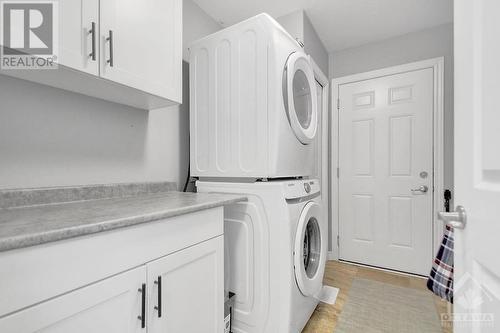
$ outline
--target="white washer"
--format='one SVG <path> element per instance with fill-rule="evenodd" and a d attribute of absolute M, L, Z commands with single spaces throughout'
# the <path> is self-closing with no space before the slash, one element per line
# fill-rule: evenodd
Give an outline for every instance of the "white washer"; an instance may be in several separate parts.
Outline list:
<path fill-rule="evenodd" d="M 253 178 L 283 178 L 311 176 L 314 172 L 315 155 L 313 142 L 316 137 L 318 118 L 315 78 L 310 58 L 297 43 L 276 21 L 266 14 L 261 14 L 194 42 L 190 47 L 190 97 L 191 175 L 196 177 Z"/>
<path fill-rule="evenodd" d="M 301 332 L 314 310 L 318 302 L 315 297 L 321 290 L 327 252 L 327 226 L 320 209 L 318 198 L 320 189 L 318 180 L 291 180 L 248 183 L 197 182 L 198 191 L 245 194 L 249 200 L 225 207 L 225 225 L 224 223 L 226 290 L 237 293 L 234 311 L 233 331 L 237 333 L 292 333 Z"/>

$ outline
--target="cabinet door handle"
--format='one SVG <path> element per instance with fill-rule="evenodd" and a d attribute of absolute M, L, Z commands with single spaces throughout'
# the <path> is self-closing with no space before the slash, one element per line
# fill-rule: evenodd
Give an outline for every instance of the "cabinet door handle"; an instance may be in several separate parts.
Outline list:
<path fill-rule="evenodd" d="M 89 34 L 91 34 L 91 47 L 92 49 L 90 54 L 89 55 L 89 56 L 93 62 L 94 61 L 96 60 L 96 23 L 94 22 L 91 23 L 92 26 L 90 32 L 89 30 Z"/>
<path fill-rule="evenodd" d="M 141 287 L 137 290 L 141 293 L 141 315 L 138 316 L 138 318 L 141 322 L 141 328 L 145 328 L 146 322 L 146 285 L 144 282 Z"/>
<path fill-rule="evenodd" d="M 161 318 L 162 314 L 162 280 L 161 276 L 158 276 L 158 278 L 154 283 L 157 285 L 158 289 L 158 293 L 157 306 L 154 307 L 154 309 L 158 311 L 158 318 Z"/>
<path fill-rule="evenodd" d="M 109 58 L 107 61 L 107 62 L 111 68 L 114 64 L 113 47 L 113 31 L 111 30 L 109 30 L 109 35 L 106 39 L 106 40 L 109 44 Z"/>

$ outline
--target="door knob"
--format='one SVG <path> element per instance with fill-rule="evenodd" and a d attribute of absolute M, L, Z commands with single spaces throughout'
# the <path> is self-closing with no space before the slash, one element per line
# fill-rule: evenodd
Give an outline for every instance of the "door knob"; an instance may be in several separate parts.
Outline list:
<path fill-rule="evenodd" d="M 411 192 L 419 192 L 424 193 L 428 192 L 429 188 L 427 187 L 429 186 L 424 185 L 420 186 L 421 187 L 415 189 L 411 189 Z"/>
<path fill-rule="evenodd" d="M 466 225 L 466 222 L 467 218 L 465 209 L 461 206 L 457 206 L 455 212 L 439 212 L 438 215 L 438 219 L 446 223 L 446 225 L 450 226 L 457 229 L 464 229 Z"/>

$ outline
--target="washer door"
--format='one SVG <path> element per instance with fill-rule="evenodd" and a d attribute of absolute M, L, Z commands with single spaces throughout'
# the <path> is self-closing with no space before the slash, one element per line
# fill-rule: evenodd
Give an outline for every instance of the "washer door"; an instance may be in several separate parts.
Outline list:
<path fill-rule="evenodd" d="M 316 203 L 312 202 L 308 202 L 305 206 L 300 216 L 295 240 L 294 263 L 295 276 L 299 289 L 304 296 L 312 296 L 321 290 L 326 257 L 326 245 L 324 236 L 324 232 L 320 218 L 320 206 Z"/>
<path fill-rule="evenodd" d="M 314 140 L 317 129 L 317 106 L 316 87 L 314 75 L 308 56 L 301 52 L 294 52 L 289 57 L 285 67 L 283 84 L 284 102 L 289 122 L 294 133 L 298 140 L 303 144 L 309 144 Z"/>

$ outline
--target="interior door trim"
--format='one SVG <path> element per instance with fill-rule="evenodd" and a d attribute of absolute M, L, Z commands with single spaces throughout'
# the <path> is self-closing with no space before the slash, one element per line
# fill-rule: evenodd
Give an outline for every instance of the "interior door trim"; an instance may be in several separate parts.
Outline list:
<path fill-rule="evenodd" d="M 320 132 L 318 127 L 318 133 L 322 133 L 320 138 L 316 133 L 317 140 L 321 140 L 321 163 L 319 164 L 319 168 L 321 176 L 320 182 L 321 190 L 321 205 L 327 226 L 327 249 L 328 255 L 327 260 L 332 260 L 332 247 L 334 242 L 331 236 L 332 225 L 330 199 L 331 193 L 329 168 L 330 158 L 330 145 L 329 141 L 330 133 L 330 121 L 331 121 L 329 105 L 330 81 L 311 56 L 310 60 L 316 81 L 322 86 L 321 117 L 322 122 L 317 125 L 322 127 Z M 318 120 L 320 117 L 319 112 L 318 114 Z"/>

